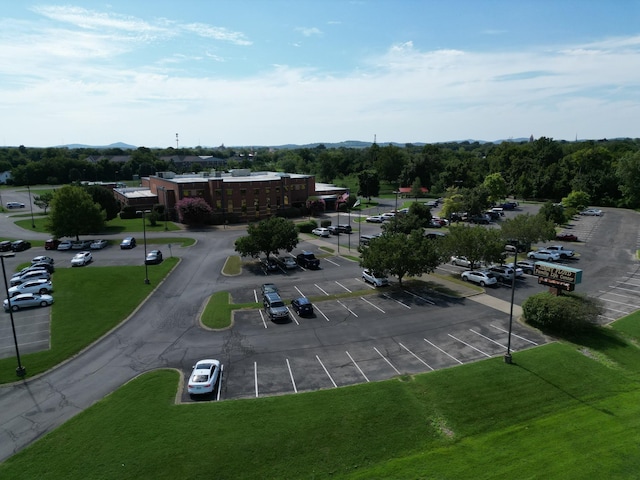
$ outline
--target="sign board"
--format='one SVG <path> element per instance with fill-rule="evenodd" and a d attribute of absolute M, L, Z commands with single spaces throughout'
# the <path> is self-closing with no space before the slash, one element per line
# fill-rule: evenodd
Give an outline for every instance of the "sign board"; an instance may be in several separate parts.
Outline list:
<path fill-rule="evenodd" d="M 546 262 L 535 262 L 533 274 L 543 279 L 553 280 L 566 283 L 573 284 L 573 285 L 581 283 L 582 275 L 582 270 Z"/>
<path fill-rule="evenodd" d="M 548 278 L 538 277 L 538 283 L 544 285 L 567 291 L 574 291 L 575 287 L 575 284 L 571 283 Z"/>

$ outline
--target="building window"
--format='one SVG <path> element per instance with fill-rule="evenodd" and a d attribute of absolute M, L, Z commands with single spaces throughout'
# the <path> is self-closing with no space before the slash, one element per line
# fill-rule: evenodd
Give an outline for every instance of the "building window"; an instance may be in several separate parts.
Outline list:
<path fill-rule="evenodd" d="M 233 189 L 229 188 L 226 191 L 227 196 L 230 197 L 233 195 Z"/>
<path fill-rule="evenodd" d="M 222 210 L 222 203 L 221 199 L 217 199 L 216 202 L 216 208 L 220 210 L 221 208 Z"/>
<path fill-rule="evenodd" d="M 242 188 L 241 190 L 240 188 L 240 192 L 241 196 L 245 196 L 246 194 L 246 188 Z"/>
<path fill-rule="evenodd" d="M 275 190 L 276 194 L 279 194 L 280 192 L 280 187 L 276 187 Z"/>
<path fill-rule="evenodd" d="M 217 197 L 221 197 L 222 193 L 221 189 L 217 189 L 215 190 L 215 194 Z"/>
<path fill-rule="evenodd" d="M 265 192 L 268 196 L 270 193 L 270 188 L 268 187 L 266 189 L 265 187 Z"/>
<path fill-rule="evenodd" d="M 255 196 L 259 195 L 260 191 L 258 188 L 254 188 L 254 192 L 253 190 L 254 195 L 257 195 Z"/>
<path fill-rule="evenodd" d="M 233 213 L 234 211 L 234 209 L 233 200 L 228 200 L 227 209 L 228 213 Z"/>

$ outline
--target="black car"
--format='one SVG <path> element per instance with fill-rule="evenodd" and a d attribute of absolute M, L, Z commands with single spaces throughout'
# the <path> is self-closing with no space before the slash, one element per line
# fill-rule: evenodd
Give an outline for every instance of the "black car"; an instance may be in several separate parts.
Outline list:
<path fill-rule="evenodd" d="M 23 251 L 28 249 L 31 248 L 31 243 L 27 241 L 23 240 L 18 240 L 11 243 L 11 250 L 15 252 Z"/>
<path fill-rule="evenodd" d="M 158 264 L 162 262 L 163 261 L 163 257 L 161 251 L 157 250 L 151 250 L 147 255 L 145 260 L 145 264 L 149 265 L 152 264 Z"/>
<path fill-rule="evenodd" d="M 134 237 L 127 237 L 121 242 L 120 247 L 122 249 L 131 249 L 135 247 L 136 245 L 136 241 Z"/>
<path fill-rule="evenodd" d="M 304 268 L 313 269 L 319 269 L 319 259 L 317 259 L 313 253 L 309 252 L 303 252 L 298 254 L 296 258 L 298 265 Z"/>
<path fill-rule="evenodd" d="M 337 224 L 338 231 L 341 233 L 346 233 L 348 234 L 352 233 L 352 228 L 350 225 L 346 224 L 339 224 L 338 226 Z"/>
<path fill-rule="evenodd" d="M 304 297 L 300 297 L 291 301 L 292 309 L 300 316 L 304 316 L 309 315 L 310 317 L 314 313 L 312 304 L 308 298 Z"/>
<path fill-rule="evenodd" d="M 1 241 L 0 244 L 0 251 L 10 251 L 11 249 L 11 242 L 9 241 Z"/>

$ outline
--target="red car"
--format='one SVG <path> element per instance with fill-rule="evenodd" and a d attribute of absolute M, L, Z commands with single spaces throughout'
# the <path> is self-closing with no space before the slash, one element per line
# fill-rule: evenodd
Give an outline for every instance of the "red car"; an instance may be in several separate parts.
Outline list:
<path fill-rule="evenodd" d="M 556 240 L 571 242 L 575 242 L 578 241 L 578 237 L 576 235 L 568 233 L 562 233 L 556 235 Z"/>

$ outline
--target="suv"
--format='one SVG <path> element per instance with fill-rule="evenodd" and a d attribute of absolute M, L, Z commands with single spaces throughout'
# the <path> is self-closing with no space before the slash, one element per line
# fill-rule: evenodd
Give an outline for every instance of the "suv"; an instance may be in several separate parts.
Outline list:
<path fill-rule="evenodd" d="M 337 228 L 340 233 L 345 233 L 349 234 L 352 233 L 352 228 L 350 225 L 346 224 L 339 224 L 338 223 Z"/>
<path fill-rule="evenodd" d="M 313 253 L 304 251 L 296 256 L 297 264 L 304 268 L 313 269 L 319 269 L 319 259 L 317 259 Z"/>
<path fill-rule="evenodd" d="M 497 277 L 498 281 L 505 282 L 511 282 L 513 278 L 514 273 L 514 269 L 512 267 L 504 265 L 494 265 L 487 269 Z M 522 277 L 524 273 L 521 268 L 517 267 L 515 270 L 515 274 L 516 278 Z"/>
<path fill-rule="evenodd" d="M 15 286 L 23 283 L 29 280 L 41 279 L 41 278 L 45 279 L 50 280 L 51 276 L 46 270 L 33 270 L 35 271 L 30 271 L 23 274 L 12 277 L 10 281 L 11 286 Z"/>
<path fill-rule="evenodd" d="M 281 298 L 278 293 L 272 292 L 264 294 L 263 303 L 265 308 L 271 320 L 280 319 L 285 319 L 289 317 L 289 312 L 286 306 Z"/>
<path fill-rule="evenodd" d="M 135 247 L 136 245 L 136 241 L 134 237 L 125 237 L 120 244 L 120 248 L 123 249 L 131 249 Z"/>
<path fill-rule="evenodd" d="M 388 277 L 376 274 L 369 269 L 365 269 L 362 273 L 362 278 L 366 283 L 370 283 L 376 287 L 384 286 L 389 284 Z"/>

